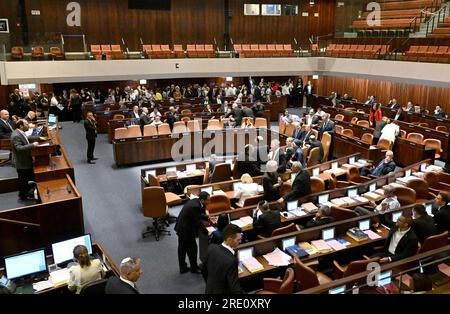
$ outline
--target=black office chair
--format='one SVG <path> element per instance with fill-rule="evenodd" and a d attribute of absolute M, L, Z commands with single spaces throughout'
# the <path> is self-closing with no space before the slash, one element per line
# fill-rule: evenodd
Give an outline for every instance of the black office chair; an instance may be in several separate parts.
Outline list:
<path fill-rule="evenodd" d="M 105 294 L 105 292 L 106 284 L 108 280 L 106 279 L 101 279 L 87 284 L 80 290 L 80 294 L 97 295 L 101 294 Z"/>

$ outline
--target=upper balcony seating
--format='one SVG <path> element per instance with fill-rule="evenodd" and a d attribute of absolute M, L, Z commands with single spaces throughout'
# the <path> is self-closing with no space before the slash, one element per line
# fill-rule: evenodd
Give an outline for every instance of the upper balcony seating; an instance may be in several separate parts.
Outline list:
<path fill-rule="evenodd" d="M 297 56 L 293 49 L 291 44 L 234 44 L 234 50 L 235 54 L 239 54 L 239 58 L 252 58 L 257 57 L 255 58 L 272 57 L 295 57 Z"/>

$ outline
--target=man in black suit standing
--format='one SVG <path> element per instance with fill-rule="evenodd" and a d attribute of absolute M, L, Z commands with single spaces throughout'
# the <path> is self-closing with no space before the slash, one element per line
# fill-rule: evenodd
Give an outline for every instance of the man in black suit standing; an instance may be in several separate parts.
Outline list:
<path fill-rule="evenodd" d="M 308 81 L 304 88 L 304 93 L 306 97 L 307 101 L 307 107 L 311 107 L 312 106 L 312 102 L 314 91 L 313 84 L 312 86 L 311 81 Z"/>
<path fill-rule="evenodd" d="M 450 197 L 448 193 L 442 193 L 442 192 L 437 195 L 435 202 L 435 207 L 433 210 L 434 220 L 436 224 L 437 228 L 437 232 L 440 233 L 447 231 L 450 233 Z"/>
<path fill-rule="evenodd" d="M 202 271 L 203 276 L 206 282 L 205 294 L 241 294 L 245 293 L 243 289 L 240 286 L 238 274 L 238 260 L 236 256 L 235 250 L 239 245 L 242 231 L 240 227 L 229 223 L 223 230 L 224 240 L 221 245 L 213 244 L 209 245 L 208 251 Z"/>
<path fill-rule="evenodd" d="M 413 213 L 414 221 L 413 219 L 412 229 L 418 238 L 419 241 L 422 245 L 426 238 L 427 238 L 438 233 L 433 218 L 429 216 L 423 204 L 416 204 L 413 208 Z"/>
<path fill-rule="evenodd" d="M 412 217 L 406 217 L 402 215 L 398 219 L 395 225 L 391 229 L 387 238 L 384 245 L 385 251 L 377 254 L 376 256 L 381 258 L 379 263 L 384 263 L 393 262 L 412 256 L 417 252 L 418 244 L 418 239 L 416 235 L 411 228 L 412 224 Z"/>
<path fill-rule="evenodd" d="M 84 126 L 86 133 L 86 139 L 88 144 L 87 151 L 87 162 L 90 164 L 95 164 L 95 160 L 99 159 L 94 157 L 94 152 L 97 134 L 97 127 L 95 119 L 92 112 L 87 112 L 86 118 L 84 122 Z"/>
<path fill-rule="evenodd" d="M 207 221 L 208 217 L 205 212 L 205 205 L 210 199 L 210 195 L 206 192 L 201 192 L 198 198 L 191 199 L 184 205 L 179 215 L 174 229 L 178 236 L 178 257 L 180 273 L 182 274 L 188 272 L 189 270 L 194 273 L 200 273 L 200 272 L 197 262 L 198 249 L 197 248 L 196 237 L 199 231 L 201 232 L 208 233 L 201 220 Z M 185 259 L 187 253 L 190 264 L 190 268 L 188 268 Z"/>
<path fill-rule="evenodd" d="M 139 294 L 136 284 L 141 274 L 143 273 L 141 269 L 140 259 L 134 259 L 129 257 L 124 259 L 123 259 L 120 265 L 120 278 L 115 276 L 109 277 L 108 281 L 105 288 L 105 294 Z"/>
<path fill-rule="evenodd" d="M 266 237 L 270 237 L 275 229 L 282 227 L 281 221 L 280 210 L 271 210 L 266 200 L 264 200 L 259 202 L 253 216 L 253 228 L 260 228 L 262 236 Z"/>
<path fill-rule="evenodd" d="M 233 103 L 232 108 L 232 110 L 228 113 L 226 114 L 225 118 L 233 117 L 236 123 L 236 126 L 240 127 L 242 123 L 242 119 L 244 115 L 244 113 L 237 103 Z"/>
<path fill-rule="evenodd" d="M 0 113 L 0 139 L 9 139 L 11 136 L 11 134 L 14 130 L 13 126 L 10 120 L 9 119 L 9 112 L 6 110 L 1 110 Z"/>
<path fill-rule="evenodd" d="M 328 113 L 324 115 L 322 122 L 322 126 L 320 129 L 320 133 L 321 135 L 326 132 L 330 133 L 334 133 L 335 129 L 335 123 L 331 120 L 330 119 L 330 114 Z"/>
<path fill-rule="evenodd" d="M 296 175 L 292 183 L 292 191 L 288 193 L 282 197 L 277 201 L 282 204 L 284 201 L 288 202 L 293 200 L 298 199 L 311 193 L 311 185 L 310 174 L 306 171 L 302 169 L 300 162 L 292 162 L 291 173 Z"/>

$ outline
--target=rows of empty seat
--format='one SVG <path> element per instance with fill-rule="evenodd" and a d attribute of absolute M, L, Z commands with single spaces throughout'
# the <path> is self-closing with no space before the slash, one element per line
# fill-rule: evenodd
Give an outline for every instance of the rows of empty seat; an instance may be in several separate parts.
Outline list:
<path fill-rule="evenodd" d="M 442 23 L 439 23 L 437 27 L 433 29 L 432 33 L 429 36 L 428 34 L 429 37 L 438 38 L 450 38 L 450 17 L 446 17 Z"/>
<path fill-rule="evenodd" d="M 34 60 L 44 60 L 45 56 L 45 51 L 43 47 L 39 46 L 35 47 L 32 47 L 31 52 L 31 59 Z M 11 59 L 14 61 L 22 61 L 24 58 L 24 52 L 23 47 L 12 47 L 11 50 Z M 55 60 L 61 60 L 65 59 L 65 56 L 61 49 L 57 47 L 51 47 L 49 51 L 49 55 L 50 59 Z"/>
<path fill-rule="evenodd" d="M 173 49 L 170 49 L 170 45 L 160 45 L 143 45 L 143 50 L 144 54 L 147 58 L 156 59 L 179 58 L 212 58 L 216 57 L 216 53 L 212 44 L 186 44 L 186 50 L 184 50 L 183 45 L 177 44 L 173 45 Z"/>
<path fill-rule="evenodd" d="M 408 61 L 434 62 L 450 63 L 450 46 L 410 46 L 409 50 L 407 51 L 403 57 L 403 60 Z"/>
<path fill-rule="evenodd" d="M 293 57 L 298 56 L 294 52 L 291 44 L 234 44 L 234 53 L 239 55 L 240 58 L 265 57 Z"/>
<path fill-rule="evenodd" d="M 120 45 L 116 44 L 112 45 L 91 45 L 91 53 L 93 57 L 97 60 L 101 60 L 103 55 L 105 56 L 106 60 L 113 59 L 122 59 L 124 58 L 124 54 L 122 50 Z"/>
<path fill-rule="evenodd" d="M 114 132 L 114 139 L 134 138 L 139 137 L 167 135 L 172 134 L 201 131 L 202 129 L 199 120 L 188 120 L 186 121 L 178 121 L 174 123 L 172 132 L 168 123 L 163 123 L 157 126 L 155 125 L 146 125 L 142 128 L 138 125 L 133 125 L 126 127 L 116 128 Z M 229 120 L 226 118 L 221 119 L 210 119 L 205 130 L 223 130 L 225 123 Z M 267 120 L 264 118 L 255 118 L 254 125 L 255 128 L 267 128 Z M 243 118 L 246 119 L 251 119 L 253 124 L 253 118 Z"/>
<path fill-rule="evenodd" d="M 326 50 L 326 56 L 331 57 L 361 58 L 371 58 L 384 57 L 390 50 L 390 45 L 359 45 L 353 44 L 355 45 L 345 44 L 330 44 Z"/>

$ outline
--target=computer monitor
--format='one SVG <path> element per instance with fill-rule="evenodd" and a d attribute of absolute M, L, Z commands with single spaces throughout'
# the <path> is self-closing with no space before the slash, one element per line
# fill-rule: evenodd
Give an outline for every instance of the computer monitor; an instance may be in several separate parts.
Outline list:
<path fill-rule="evenodd" d="M 22 278 L 28 276 L 36 274 L 41 273 L 47 272 L 47 265 L 44 248 L 32 251 L 23 253 L 11 256 L 5 257 L 4 260 L 6 275 L 9 280 Z"/>
<path fill-rule="evenodd" d="M 354 164 L 356 160 L 355 161 L 355 157 L 350 157 L 349 160 L 349 164 Z"/>
<path fill-rule="evenodd" d="M 321 204 L 327 203 L 329 199 L 329 194 L 321 194 L 323 195 L 319 195 L 318 198 L 318 203 Z"/>
<path fill-rule="evenodd" d="M 344 285 L 345 286 L 340 286 L 329 290 L 329 294 L 344 294 L 345 292 L 346 286 Z"/>
<path fill-rule="evenodd" d="M 206 192 L 210 195 L 212 195 L 213 190 L 212 186 L 208 186 L 210 187 L 205 187 L 201 188 L 201 192 Z"/>
<path fill-rule="evenodd" d="M 318 176 L 320 173 L 320 168 L 316 167 L 318 168 L 315 168 L 312 170 L 313 176 Z"/>
<path fill-rule="evenodd" d="M 39 126 L 33 130 L 32 133 L 33 136 L 37 136 L 40 135 L 43 129 L 43 126 Z"/>
<path fill-rule="evenodd" d="M 226 158 L 225 163 L 232 165 L 233 163 L 233 159 L 227 159 Z"/>
<path fill-rule="evenodd" d="M 287 202 L 287 210 L 290 211 L 296 210 L 298 207 L 298 201 L 296 200 L 294 201 Z"/>
<path fill-rule="evenodd" d="M 427 165 L 428 164 L 425 163 L 421 164 L 420 169 L 421 173 L 422 172 L 426 171 Z"/>
<path fill-rule="evenodd" d="M 148 178 L 149 175 L 151 175 L 155 177 L 156 177 L 156 170 L 149 170 L 145 172 L 145 173 L 146 178 Z"/>
<path fill-rule="evenodd" d="M 176 169 L 176 167 L 169 167 L 167 168 L 166 169 L 166 173 L 174 172 L 178 171 Z"/>
<path fill-rule="evenodd" d="M 375 183 L 373 183 L 369 185 L 369 192 L 372 192 L 376 190 L 377 188 L 377 184 Z"/>
<path fill-rule="evenodd" d="M 286 238 L 282 240 L 282 250 L 285 251 L 287 247 L 294 246 L 296 243 L 296 238 L 295 236 L 293 237 Z"/>
<path fill-rule="evenodd" d="M 383 286 L 391 283 L 391 279 L 392 271 L 389 271 L 382 273 L 379 275 L 378 286 Z"/>
<path fill-rule="evenodd" d="M 410 169 L 406 171 L 405 172 L 405 177 L 409 177 L 411 174 L 411 169 Z"/>
<path fill-rule="evenodd" d="M 397 212 L 393 213 L 392 214 L 392 221 L 395 222 L 397 221 L 400 216 L 402 216 L 402 211 Z"/>
<path fill-rule="evenodd" d="M 49 125 L 53 125 L 57 123 L 57 116 L 50 114 L 48 117 L 48 123 Z"/>
<path fill-rule="evenodd" d="M 190 164 L 186 165 L 186 172 L 191 173 L 195 172 L 197 168 L 196 169 L 196 164 Z"/>
<path fill-rule="evenodd" d="M 333 227 L 331 228 L 326 228 L 322 230 L 322 239 L 326 241 L 327 240 L 333 239 L 335 236 L 335 228 Z"/>
<path fill-rule="evenodd" d="M 73 259 L 73 249 L 78 245 L 83 245 L 87 248 L 88 254 L 92 254 L 92 245 L 91 238 L 90 234 L 86 234 L 86 235 L 59 242 L 52 244 L 53 259 L 55 264 L 60 264 L 68 261 Z"/>
<path fill-rule="evenodd" d="M 331 165 L 331 169 L 337 169 L 339 166 L 338 162 L 333 162 Z"/>
<path fill-rule="evenodd" d="M 238 257 L 239 261 L 242 261 L 247 259 L 253 257 L 253 247 L 248 248 L 242 249 L 238 251 Z"/>
<path fill-rule="evenodd" d="M 241 188 L 242 184 L 242 182 L 234 182 L 233 185 L 233 191 L 237 191 Z"/>
<path fill-rule="evenodd" d="M 428 214 L 428 215 L 433 216 L 434 216 L 432 212 L 432 210 L 433 204 L 431 203 L 429 203 L 425 205 L 426 211 Z"/>
<path fill-rule="evenodd" d="M 370 219 L 364 219 L 366 220 L 359 221 L 359 229 L 363 231 L 371 229 L 370 228 Z"/>
<path fill-rule="evenodd" d="M 347 191 L 348 197 L 353 197 L 358 195 L 358 188 L 352 188 Z"/>

